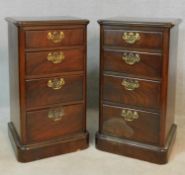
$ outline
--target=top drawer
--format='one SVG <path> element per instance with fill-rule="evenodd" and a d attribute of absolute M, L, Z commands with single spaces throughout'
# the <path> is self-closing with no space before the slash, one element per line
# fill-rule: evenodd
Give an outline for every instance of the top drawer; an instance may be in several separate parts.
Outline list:
<path fill-rule="evenodd" d="M 76 29 L 53 30 L 37 31 L 27 31 L 26 34 L 26 48 L 47 48 L 56 47 L 69 46 L 82 45 L 84 41 L 84 31 L 82 28 L 78 28 Z"/>
<path fill-rule="evenodd" d="M 163 48 L 162 47 L 162 32 L 143 31 L 124 30 L 110 29 L 105 29 L 104 32 L 104 41 L 103 39 L 104 45 L 111 46 L 115 46 L 133 48 L 159 49 Z"/>

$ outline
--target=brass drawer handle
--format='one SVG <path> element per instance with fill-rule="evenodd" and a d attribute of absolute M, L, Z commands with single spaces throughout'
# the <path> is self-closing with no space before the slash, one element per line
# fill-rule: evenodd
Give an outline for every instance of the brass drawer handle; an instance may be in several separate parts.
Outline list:
<path fill-rule="evenodd" d="M 125 62 L 126 64 L 130 65 L 134 65 L 136 63 L 140 62 L 140 55 L 139 54 L 129 53 L 124 53 L 122 57 L 122 58 Z"/>
<path fill-rule="evenodd" d="M 137 41 L 141 39 L 139 38 L 141 38 L 139 33 L 135 32 L 124 32 L 122 36 L 122 38 L 125 42 L 129 44 L 133 44 Z"/>
<path fill-rule="evenodd" d="M 121 85 L 125 87 L 126 90 L 132 91 L 136 89 L 137 88 L 139 88 L 140 84 L 139 86 L 139 81 L 135 80 L 132 80 L 124 79 L 121 84 Z"/>
<path fill-rule="evenodd" d="M 62 53 L 64 52 L 50 52 L 49 54 L 48 52 L 47 60 L 52 62 L 54 64 L 58 64 L 62 62 L 65 58 L 64 54 Z"/>
<path fill-rule="evenodd" d="M 65 82 L 64 78 L 59 78 L 61 79 L 58 78 L 56 78 L 52 80 L 48 80 L 48 84 L 47 82 L 48 87 L 50 87 L 55 90 L 61 89 L 65 84 Z"/>
<path fill-rule="evenodd" d="M 63 118 L 64 114 L 64 109 L 62 108 L 55 108 L 57 109 L 53 109 L 49 110 L 48 114 L 48 118 L 54 121 L 55 122 L 59 121 Z"/>
<path fill-rule="evenodd" d="M 139 117 L 139 116 L 138 112 L 129 110 L 122 110 L 121 113 L 122 118 L 123 117 L 125 121 L 132 122 L 134 120 L 138 119 Z"/>
<path fill-rule="evenodd" d="M 47 37 L 49 41 L 50 40 L 54 43 L 60 43 L 64 38 L 64 32 L 62 31 L 54 31 L 52 32 L 48 32 L 48 33 Z"/>

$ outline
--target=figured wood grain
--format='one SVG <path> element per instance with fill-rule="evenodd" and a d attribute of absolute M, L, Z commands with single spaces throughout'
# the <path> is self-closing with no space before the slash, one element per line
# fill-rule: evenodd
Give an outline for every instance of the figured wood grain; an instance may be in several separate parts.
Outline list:
<path fill-rule="evenodd" d="M 88 147 L 88 133 L 86 129 L 86 69 L 87 29 L 88 20 L 61 18 L 51 19 L 51 18 L 41 20 L 40 18 L 28 19 L 25 22 L 25 18 L 6 18 L 9 24 L 10 77 L 11 83 L 11 121 L 9 124 L 9 135 L 16 154 L 17 159 L 22 162 L 25 162 L 74 151 Z M 60 64 L 56 65 L 48 61 L 47 57 L 50 52 L 62 52 L 65 58 Z M 59 43 L 54 43 L 48 39 L 48 32 L 64 32 L 64 39 Z M 62 107 L 64 111 L 63 122 L 56 123 L 47 117 L 49 112 L 51 118 L 51 112 L 55 111 L 53 116 L 57 118 L 57 109 Z M 65 82 L 62 87 L 53 88 L 51 84 L 53 80 L 58 79 L 54 83 L 56 87 L 62 77 Z M 50 82 L 48 86 L 48 81 Z"/>
<path fill-rule="evenodd" d="M 104 86 L 103 94 L 103 98 L 102 100 L 129 105 L 133 105 L 135 106 L 148 108 L 152 108 L 156 110 L 159 110 L 160 102 L 160 83 L 156 81 L 149 81 L 137 79 L 135 79 L 134 80 L 137 80 L 139 83 L 139 88 L 134 89 L 133 91 L 127 90 L 125 88 L 122 84 L 122 81 L 125 80 L 133 80 L 134 79 L 132 78 L 128 77 L 108 76 L 106 74 L 104 77 L 103 88 Z"/>
<path fill-rule="evenodd" d="M 109 29 L 105 29 L 104 32 L 104 45 L 109 46 L 119 46 L 127 48 L 139 48 L 156 49 L 162 49 L 162 34 L 161 32 L 147 31 L 139 31 L 137 30 L 135 31 L 134 28 L 129 30 L 124 30 L 124 28 L 121 30 Z M 124 41 L 122 38 L 124 32 L 134 32 L 138 32 L 140 36 L 140 40 L 136 41 L 134 44 L 130 44 Z"/>
<path fill-rule="evenodd" d="M 176 125 L 173 125 L 168 138 L 164 147 L 161 147 L 153 145 L 126 139 L 120 139 L 120 138 L 107 135 L 98 133 L 96 135 L 96 147 L 101 150 L 104 151 L 110 152 L 112 153 L 126 156 L 143 160 L 154 163 L 161 164 L 165 164 L 167 163 L 169 158 L 169 154 L 170 154 L 175 141 Z"/>
<path fill-rule="evenodd" d="M 174 124 L 175 106 L 175 98 L 177 42 L 177 35 L 179 20 L 156 20 L 144 19 L 136 20 L 139 18 L 112 18 L 114 19 L 99 20 L 100 28 L 100 107 L 99 130 L 96 136 L 96 147 L 101 150 L 132 157 L 160 164 L 167 163 L 169 155 L 175 139 L 176 133 L 176 125 Z M 120 113 L 120 109 L 127 109 L 137 111 L 141 117 L 131 123 L 121 120 Z M 125 52 L 128 53 L 140 54 L 140 62 L 133 65 L 128 65 L 123 61 L 122 57 Z M 141 39 L 132 44 L 127 44 L 122 38 L 124 32 L 139 32 Z M 122 83 L 124 79 L 132 81 L 135 80 L 139 82 L 139 86 L 133 90 L 126 90 Z"/>
<path fill-rule="evenodd" d="M 136 76 L 144 76 L 150 78 L 161 78 L 162 64 L 162 57 L 160 54 L 152 53 L 135 52 L 131 51 L 119 51 L 113 50 L 115 51 L 106 50 L 103 52 L 104 66 L 104 71 L 111 71 L 115 72 L 122 73 L 130 74 Z M 132 65 L 127 64 L 122 58 L 124 54 L 131 54 L 129 53 L 135 54 L 139 54 L 140 60 L 140 61 Z"/>
<path fill-rule="evenodd" d="M 71 76 L 53 77 L 49 78 L 36 79 L 34 80 L 27 80 L 26 83 L 27 96 L 26 101 L 27 107 L 28 109 L 31 108 L 38 106 L 48 105 L 62 103 L 73 101 L 76 101 L 83 100 L 83 76 L 75 75 Z M 59 89 L 55 90 L 47 85 L 49 80 L 51 80 L 55 79 L 56 77 L 59 81 L 60 78 L 64 78 L 65 84 Z"/>
<path fill-rule="evenodd" d="M 66 136 L 78 133 L 83 132 L 85 128 L 83 126 L 84 111 L 84 107 L 81 103 L 77 105 L 59 106 L 47 109 L 45 109 L 37 111 L 32 111 L 27 113 L 27 136 L 29 140 L 30 143 L 45 141 L 50 139 L 54 139 L 62 136 Z M 54 111 L 55 110 L 63 110 L 63 115 L 60 121 L 54 121 L 50 118 L 48 118 L 48 115 L 50 111 Z"/>
<path fill-rule="evenodd" d="M 139 111 L 134 109 L 115 107 L 117 106 L 111 106 L 103 105 L 103 113 L 102 118 L 103 116 L 102 133 L 105 134 L 110 135 L 121 138 L 126 138 L 132 140 L 141 141 L 145 143 L 154 144 L 158 144 L 159 142 L 159 125 L 160 127 L 159 120 L 159 115 L 157 114 L 151 113 L 144 111 Z M 131 121 L 126 121 L 122 115 L 122 110 L 128 110 L 133 111 L 138 113 L 139 117 L 138 119 Z"/>
<path fill-rule="evenodd" d="M 26 48 L 44 48 L 53 47 L 70 46 L 79 45 L 83 45 L 84 41 L 84 37 L 83 36 L 84 30 L 83 28 L 75 29 L 68 29 L 64 28 L 66 29 L 55 30 L 39 31 L 27 31 L 26 34 Z M 47 35 L 48 37 L 48 32 L 55 32 L 53 31 L 60 32 L 62 31 L 64 33 L 64 37 L 61 42 L 55 43 L 50 40 L 48 40 Z"/>
<path fill-rule="evenodd" d="M 26 55 L 26 74 L 29 75 L 39 75 L 41 76 L 46 74 L 50 74 L 66 72 L 79 71 L 83 71 L 84 67 L 84 51 L 83 47 L 79 49 L 69 49 L 71 48 L 65 49 L 55 50 L 51 51 L 37 52 L 27 52 Z M 61 61 L 61 63 L 54 64 L 52 61 L 48 61 L 48 59 L 47 58 L 49 53 L 53 53 L 55 52 L 59 53 L 62 52 L 64 57 L 64 60 Z"/>

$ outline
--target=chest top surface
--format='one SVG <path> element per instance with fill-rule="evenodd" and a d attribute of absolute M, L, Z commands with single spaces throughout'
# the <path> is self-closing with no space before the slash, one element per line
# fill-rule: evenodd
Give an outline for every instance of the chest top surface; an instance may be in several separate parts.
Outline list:
<path fill-rule="evenodd" d="M 66 16 L 53 16 L 51 17 L 9 17 L 5 18 L 5 19 L 7 22 L 12 23 L 18 26 L 29 26 L 46 25 L 59 25 L 68 24 L 66 25 L 75 24 L 87 24 L 90 22 L 86 19 L 83 19 L 74 17 Z"/>
<path fill-rule="evenodd" d="M 165 27 L 170 28 L 174 26 L 174 25 L 178 25 L 181 21 L 181 19 L 169 18 L 143 18 L 127 17 L 112 17 L 114 18 L 102 19 L 98 20 L 99 25 L 100 24 L 109 25 L 120 25 L 137 26 L 145 26 L 160 27 Z"/>

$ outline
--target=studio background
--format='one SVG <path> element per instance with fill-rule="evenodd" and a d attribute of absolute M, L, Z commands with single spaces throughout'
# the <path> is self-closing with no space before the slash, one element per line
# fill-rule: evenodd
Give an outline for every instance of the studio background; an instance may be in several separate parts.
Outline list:
<path fill-rule="evenodd" d="M 143 174 L 152 175 L 156 174 L 169 175 L 183 175 L 185 171 L 183 169 L 185 162 L 182 152 L 184 152 L 185 142 L 184 136 L 185 128 L 181 119 L 184 119 L 185 107 L 185 0 L 102 0 L 0 0 L 0 141 L 1 145 L 0 150 L 0 171 L 4 174 L 16 175 L 14 170 L 16 169 L 18 173 L 16 174 L 25 174 L 24 171 L 30 172 L 36 170 L 39 175 L 46 169 L 45 175 L 61 173 L 67 175 L 76 174 L 74 175 L 97 174 L 95 175 L 124 174 L 122 173 L 133 175 Z M 9 90 L 8 45 L 7 24 L 4 19 L 6 17 L 10 17 L 13 16 L 72 16 L 89 19 L 90 23 L 88 27 L 88 106 L 90 110 L 98 108 L 99 58 L 99 26 L 97 22 L 98 19 L 118 16 L 139 17 L 163 18 L 167 17 L 180 18 L 183 20 L 179 27 L 178 53 L 177 60 L 176 107 L 176 122 L 180 131 L 177 140 L 174 159 L 170 162 L 174 165 L 169 165 L 160 167 L 159 166 L 143 162 L 106 153 L 101 153 L 95 150 L 94 146 L 86 152 L 83 151 L 77 155 L 77 154 L 64 155 L 57 158 L 52 158 L 43 160 L 38 163 L 23 164 L 17 164 L 7 135 L 7 123 L 9 120 Z M 92 118 L 88 129 L 94 133 L 98 126 L 97 120 L 98 114 L 96 109 L 96 113 L 89 113 L 88 118 Z M 95 122 L 93 122 L 93 118 L 97 118 Z M 173 168 L 175 164 L 177 168 Z"/>

